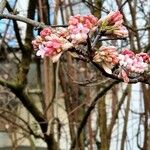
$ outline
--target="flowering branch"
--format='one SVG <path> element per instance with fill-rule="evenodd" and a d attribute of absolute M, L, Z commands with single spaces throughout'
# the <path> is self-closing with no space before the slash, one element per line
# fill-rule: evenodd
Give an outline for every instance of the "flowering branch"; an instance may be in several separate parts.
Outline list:
<path fill-rule="evenodd" d="M 98 42 L 102 36 L 107 36 L 111 38 L 118 39 L 124 39 L 128 36 L 128 32 L 125 26 L 123 26 L 123 18 L 122 14 L 118 11 L 115 12 L 110 12 L 105 18 L 101 19 L 96 18 L 92 15 L 82 16 L 81 15 L 71 16 L 69 20 L 67 28 L 59 28 L 53 29 L 50 27 L 45 28 L 41 31 L 39 36 L 34 40 L 32 41 L 35 51 L 37 51 L 37 56 L 46 57 L 50 57 L 53 62 L 57 62 L 63 53 L 68 50 L 73 52 L 73 56 L 84 61 L 88 60 L 106 76 L 119 81 L 123 81 L 128 83 L 145 82 L 149 84 L 149 80 L 144 80 L 146 79 L 141 76 L 144 72 L 148 70 L 148 65 L 150 62 L 150 58 L 148 54 L 144 53 L 135 54 L 131 51 L 127 49 L 123 50 L 120 54 L 115 46 L 102 46 L 98 48 L 96 46 Z M 115 71 L 111 71 L 115 68 Z"/>
<path fill-rule="evenodd" d="M 136 78 L 130 78 L 128 83 L 133 84 L 131 83 L 136 83 L 141 82 L 147 84 L 149 84 L 150 86 L 150 79 L 149 74 L 144 74 Z M 120 78 L 119 78 L 117 74 L 110 74 L 105 71 L 102 67 L 97 64 L 93 62 L 91 63 L 106 77 L 108 77 L 112 79 L 117 80 L 121 82 L 125 81 L 124 80 Z"/>

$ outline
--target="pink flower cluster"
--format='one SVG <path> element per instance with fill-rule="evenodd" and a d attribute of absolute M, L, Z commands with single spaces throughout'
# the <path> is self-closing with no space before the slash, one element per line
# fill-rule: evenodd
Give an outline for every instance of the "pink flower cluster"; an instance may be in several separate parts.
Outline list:
<path fill-rule="evenodd" d="M 120 37 L 126 37 L 128 36 L 128 32 L 125 26 L 123 26 L 123 17 L 121 13 L 120 12 L 120 11 L 113 11 L 109 13 L 104 19 L 100 19 L 98 22 L 99 28 L 100 26 L 100 31 L 104 32 L 107 35 L 115 36 Z"/>
<path fill-rule="evenodd" d="M 150 58 L 148 54 L 144 53 L 135 54 L 131 51 L 129 50 L 125 50 L 120 54 L 119 55 L 119 63 L 121 70 L 118 76 L 121 78 L 123 78 L 125 82 L 129 82 L 129 80 L 128 76 L 132 73 L 140 74 L 147 70 L 148 70 L 148 63 L 150 62 Z"/>
<path fill-rule="evenodd" d="M 70 43 L 67 39 L 63 38 L 63 34 L 62 33 L 60 34 L 59 32 L 56 34 L 53 33 L 53 29 L 52 31 L 51 28 L 48 27 L 44 29 L 40 32 L 40 36 L 36 36 L 38 37 L 34 40 L 32 42 L 34 48 L 37 52 L 36 54 L 37 56 L 41 56 L 43 58 L 46 56 L 50 57 L 54 63 L 55 62 L 58 61 L 58 60 L 63 52 L 67 50 L 73 46 L 72 43 Z"/>
<path fill-rule="evenodd" d="M 73 43 L 77 44 L 86 42 L 87 36 L 88 38 L 88 34 L 90 31 L 94 31 L 96 28 L 97 23 L 98 19 L 95 16 L 91 15 L 84 16 L 78 15 L 74 16 L 71 16 L 69 20 L 69 24 L 68 28 L 71 41 L 72 39 L 72 43 Z"/>
<path fill-rule="evenodd" d="M 122 14 L 118 11 L 114 11 L 116 12 L 111 12 L 103 19 L 98 20 L 97 18 L 92 15 L 82 16 L 81 15 L 71 16 L 68 23 L 68 27 L 66 28 L 57 28 L 53 29 L 49 27 L 45 28 L 41 31 L 39 36 L 37 36 L 35 40 L 32 41 L 33 47 L 35 49 L 36 53 L 37 56 L 46 57 L 50 57 L 54 63 L 55 62 L 58 61 L 63 52 L 72 48 L 76 49 L 79 44 L 83 44 L 88 41 L 87 40 L 88 36 L 91 37 L 91 33 L 95 32 L 98 27 L 103 34 L 104 35 L 120 37 L 124 37 L 128 36 L 128 32 L 126 28 L 126 27 L 123 26 L 123 18 Z M 135 53 L 129 50 L 123 50 L 120 54 L 117 52 L 117 48 L 113 46 L 101 46 L 95 53 L 93 57 L 93 61 L 101 65 L 106 72 L 110 74 L 112 73 L 112 68 L 116 65 L 120 66 L 119 67 L 119 72 L 118 77 L 123 79 L 125 82 L 129 82 L 129 76 L 132 76 L 134 74 L 138 75 L 142 73 L 148 69 L 148 64 L 150 61 L 150 57 L 148 54 L 144 53 L 135 54 Z"/>
<path fill-rule="evenodd" d="M 120 55 L 117 51 L 117 48 L 113 46 L 107 46 L 109 47 L 103 46 L 101 46 L 98 51 L 95 52 L 93 59 L 93 61 L 100 64 L 106 72 L 110 74 L 112 73 L 111 69 L 116 65 L 119 65 L 119 72 L 118 77 L 123 79 L 125 83 L 126 82 L 129 82 L 129 76 L 133 74 L 139 74 L 143 73 L 143 72 L 148 70 L 148 63 L 150 63 L 150 57 L 148 54 L 141 52 L 143 53 L 136 54 L 133 52 L 127 49 L 122 51 Z"/>
<path fill-rule="evenodd" d="M 85 43 L 89 35 L 90 38 L 91 33 L 95 32 L 98 27 L 99 26 L 104 29 L 105 29 L 107 34 L 108 34 L 109 30 L 114 32 L 109 33 L 109 35 L 111 34 L 120 36 L 124 36 L 126 31 L 126 27 L 122 26 L 123 19 L 122 21 L 122 16 L 119 11 L 116 12 L 111 12 L 105 19 L 101 20 L 101 18 L 98 22 L 98 18 L 92 15 L 80 16 L 82 15 L 70 16 L 68 24 L 68 28 L 59 28 L 53 29 L 49 27 L 44 28 L 40 33 L 40 35 L 36 37 L 36 39 L 32 41 L 33 47 L 37 52 L 37 56 L 41 56 L 42 58 L 46 56 L 51 57 L 53 61 L 53 62 L 57 61 L 63 52 L 73 47 L 75 47 L 79 44 L 81 44 Z"/>
<path fill-rule="evenodd" d="M 97 27 L 96 26 L 98 19 L 92 15 L 83 16 L 79 15 L 75 15 L 77 16 L 71 16 L 69 20 L 69 24 L 68 28 L 59 28 L 53 29 L 49 27 L 44 28 L 40 33 L 40 35 L 36 37 L 36 39 L 32 41 L 33 47 L 37 52 L 36 54 L 37 56 L 41 56 L 42 58 L 46 56 L 50 57 L 54 63 L 55 62 L 58 61 L 58 60 L 62 53 L 72 47 L 73 47 L 73 43 L 74 44 L 84 43 L 86 40 L 90 31 L 95 31 L 93 30 Z"/>
<path fill-rule="evenodd" d="M 101 46 L 97 52 L 96 50 L 94 57 L 93 56 L 93 61 L 97 63 L 100 63 L 105 71 L 110 74 L 112 73 L 111 69 L 112 69 L 114 65 L 118 64 L 119 58 L 118 60 L 118 55 L 117 48 L 113 46 L 107 46 L 109 47 L 103 46 Z"/>

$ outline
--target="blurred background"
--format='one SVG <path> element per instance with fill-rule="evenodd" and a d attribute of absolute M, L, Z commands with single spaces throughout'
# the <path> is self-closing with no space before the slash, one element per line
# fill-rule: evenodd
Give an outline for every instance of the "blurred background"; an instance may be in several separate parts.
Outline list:
<path fill-rule="evenodd" d="M 78 130 L 89 106 L 98 93 L 105 90 L 114 80 L 102 76 L 101 72 L 90 64 L 74 58 L 67 52 L 61 57 L 60 61 L 54 64 L 48 59 L 41 59 L 36 56 L 32 46 L 31 42 L 39 33 L 41 29 L 19 21 L 6 19 L 1 19 L 0 22 L 0 150 L 28 150 L 54 150 L 69 150 L 75 140 L 74 149 L 79 150 L 150 150 L 150 120 L 149 116 L 150 110 L 150 90 L 148 85 L 140 83 L 134 84 L 119 83 L 112 86 L 106 94 L 106 91 L 99 100 L 93 110 L 88 117 L 88 119 L 81 133 L 80 138 L 75 139 Z M 39 22 L 43 22 L 47 25 L 60 26 L 66 25 L 70 16 L 78 14 L 85 15 L 92 14 L 99 18 L 103 18 L 111 11 L 116 10 L 120 10 L 124 18 L 124 24 L 127 28 L 129 32 L 129 37 L 125 39 L 107 39 L 99 41 L 98 45 L 113 45 L 118 47 L 118 51 L 127 48 L 132 50 L 136 53 L 143 52 L 149 53 L 150 47 L 150 0 L 7 0 L 0 0 L 1 7 L 3 4 L 5 9 L 0 9 L 0 13 L 16 15 L 29 18 Z"/>

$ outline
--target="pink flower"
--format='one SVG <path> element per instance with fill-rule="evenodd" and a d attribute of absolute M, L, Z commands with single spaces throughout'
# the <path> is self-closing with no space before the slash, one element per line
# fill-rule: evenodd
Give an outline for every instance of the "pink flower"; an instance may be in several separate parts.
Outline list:
<path fill-rule="evenodd" d="M 118 11 L 114 11 L 113 13 L 113 11 L 109 13 L 104 19 L 100 19 L 98 22 L 98 26 L 99 26 L 101 32 L 106 35 L 113 36 L 122 37 L 126 37 L 128 36 L 128 32 L 125 26 L 123 26 L 123 18 L 122 14 Z"/>
<path fill-rule="evenodd" d="M 42 38 L 46 38 L 44 37 L 47 36 L 51 34 L 52 32 L 51 28 L 49 27 L 44 28 L 40 33 L 40 35 Z"/>
<path fill-rule="evenodd" d="M 123 78 L 124 82 L 128 83 L 129 82 L 128 73 L 123 69 L 122 69 L 119 74 L 118 76 L 119 78 Z"/>
<path fill-rule="evenodd" d="M 102 46 L 98 49 L 100 50 L 96 52 L 94 58 L 92 59 L 96 62 L 106 61 L 114 65 L 118 63 L 118 57 L 117 48 L 113 46 L 107 46 L 109 47 L 103 46 Z"/>
<path fill-rule="evenodd" d="M 113 34 L 117 36 L 118 37 L 127 37 L 128 35 L 128 29 L 127 31 L 126 27 L 122 26 L 117 27 L 119 28 L 113 30 Z"/>
<path fill-rule="evenodd" d="M 46 57 L 50 57 L 54 63 L 55 62 L 58 61 L 63 52 L 73 47 L 72 43 L 70 42 L 66 39 L 68 35 L 68 29 L 60 28 L 56 28 L 56 30 L 49 28 L 51 27 L 46 27 L 40 32 L 40 36 L 37 36 L 35 40 L 32 41 L 33 47 L 37 52 L 36 53 L 37 56 L 41 56 L 42 58 Z"/>
<path fill-rule="evenodd" d="M 64 42 L 62 46 L 62 50 L 65 51 L 73 47 L 73 44 L 67 41 L 65 42 Z"/>
<path fill-rule="evenodd" d="M 149 68 L 146 67 L 148 67 L 147 63 L 144 63 L 142 58 L 138 57 L 135 57 L 133 60 L 132 66 L 128 66 L 129 70 L 132 72 L 138 73 L 142 73 Z"/>
<path fill-rule="evenodd" d="M 143 61 L 144 62 L 149 63 L 150 61 L 150 56 L 146 53 L 142 52 L 136 55 L 138 57 L 142 57 Z"/>
<path fill-rule="evenodd" d="M 68 24 L 71 25 L 75 26 L 80 22 L 81 18 L 81 16 L 79 14 L 75 16 L 71 16 L 69 19 L 69 20 Z"/>
<path fill-rule="evenodd" d="M 57 29 L 56 27 L 55 33 L 57 36 L 67 38 L 69 34 L 69 32 L 67 28 L 58 27 Z"/>
<path fill-rule="evenodd" d="M 88 34 L 90 31 L 94 31 L 95 29 L 95 25 L 96 27 L 97 21 L 98 19 L 92 15 L 83 16 L 79 15 L 75 15 L 77 16 L 71 16 L 69 20 L 69 24 L 68 28 L 70 36 L 70 40 L 71 39 L 73 44 L 77 43 L 75 44 L 77 44 L 86 42 L 87 36 L 88 38 Z"/>
<path fill-rule="evenodd" d="M 148 54 L 144 53 L 140 53 L 135 55 L 132 51 L 125 49 L 127 50 L 122 51 L 121 55 L 120 53 L 119 56 L 119 63 L 121 70 L 121 71 L 118 76 L 124 79 L 125 83 L 127 80 L 127 79 L 125 75 L 123 74 L 126 74 L 121 72 L 126 72 L 127 76 L 128 75 L 133 73 L 140 74 L 147 70 L 148 68 L 148 63 L 150 59 L 149 58 Z"/>
<path fill-rule="evenodd" d="M 41 45 L 43 40 L 40 36 L 37 36 L 35 40 L 32 41 L 33 48 L 36 50 L 38 49 L 39 45 Z"/>
<path fill-rule="evenodd" d="M 101 64 L 103 68 L 106 72 L 111 74 L 111 70 L 115 64 L 116 65 L 118 62 L 118 57 L 117 48 L 113 46 L 107 46 L 109 47 L 103 46 L 101 46 L 99 50 L 100 51 L 95 52 L 95 54 L 93 58 L 93 61 Z"/>
<path fill-rule="evenodd" d="M 123 21 L 123 17 L 121 13 L 119 12 L 121 11 L 113 11 L 111 12 L 107 15 L 105 19 L 107 20 L 109 26 L 110 25 L 111 26 L 116 24 L 121 25 Z"/>
<path fill-rule="evenodd" d="M 127 56 L 131 57 L 135 56 L 134 52 L 133 52 L 130 50 L 126 49 L 122 51 L 121 54 L 125 55 L 129 55 Z"/>
<path fill-rule="evenodd" d="M 70 48 L 74 46 L 67 40 L 62 37 L 58 37 L 57 35 L 53 34 L 49 35 L 51 36 L 47 36 L 45 37 L 46 41 L 43 41 L 42 44 L 39 45 L 36 55 L 39 56 L 43 57 L 41 58 L 46 57 L 50 57 L 54 63 L 55 62 L 58 61 L 58 60 L 64 51 L 68 50 Z"/>
<path fill-rule="evenodd" d="M 98 18 L 94 17 L 96 16 L 90 15 L 86 15 L 88 16 L 83 16 L 84 20 L 84 23 L 83 21 L 84 26 L 90 29 L 91 29 L 95 26 L 97 25 Z"/>
<path fill-rule="evenodd" d="M 75 44 L 84 43 L 85 42 L 87 38 L 87 34 L 85 33 L 78 33 L 76 34 L 71 34 L 70 36 L 72 40 L 72 43 Z"/>
<path fill-rule="evenodd" d="M 39 45 L 39 49 L 36 54 L 37 56 L 41 56 L 41 58 L 44 58 L 45 54 L 45 50 L 43 45 Z"/>
<path fill-rule="evenodd" d="M 79 13 L 78 15 L 72 16 L 69 18 L 69 25 L 71 25 L 75 26 L 80 23 L 81 23 L 85 26 L 83 27 L 86 27 L 90 29 L 94 27 L 97 23 L 98 20 L 95 16 L 91 15 L 81 16 Z"/>
<path fill-rule="evenodd" d="M 125 69 L 129 71 L 129 72 L 142 73 L 147 69 L 148 65 L 146 62 L 147 59 L 149 58 L 147 54 L 140 53 L 140 54 L 135 55 L 132 51 L 128 50 L 124 50 L 120 55 L 119 53 L 119 62 L 120 66 L 125 67 L 123 68 L 127 68 Z"/>
<path fill-rule="evenodd" d="M 114 26 L 115 27 L 122 26 L 123 21 L 123 17 L 121 13 L 119 12 L 121 11 L 111 11 L 105 18 L 101 19 L 98 20 L 98 25 L 101 26 Z"/>
<path fill-rule="evenodd" d="M 87 34 L 89 31 L 89 29 L 84 27 L 81 23 L 79 24 L 75 27 L 73 27 L 73 28 L 70 32 L 70 38 L 72 39 L 72 43 L 76 43 L 76 44 L 85 42 L 87 38 Z"/>

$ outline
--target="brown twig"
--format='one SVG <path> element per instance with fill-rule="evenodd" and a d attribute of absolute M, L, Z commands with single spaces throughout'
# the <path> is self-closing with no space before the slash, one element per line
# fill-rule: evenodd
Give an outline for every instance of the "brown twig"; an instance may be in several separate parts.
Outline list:
<path fill-rule="evenodd" d="M 17 15 L 11 14 L 0 14 L 0 19 L 10 19 L 20 21 L 31 25 L 35 27 L 42 28 L 46 27 L 46 25 L 44 23 L 35 21 L 31 19 Z"/>
<path fill-rule="evenodd" d="M 7 0 L 6 2 L 6 0 L 2 0 L 0 3 L 0 13 L 4 13 L 3 12 L 5 8 Z"/>
<path fill-rule="evenodd" d="M 10 115 L 14 116 L 20 120 L 27 126 L 28 130 L 23 127 L 23 125 L 20 125 L 13 121 L 12 121 L 9 119 L 3 116 L 1 112 L 0 114 L 0 118 L 1 116 L 3 118 L 9 122 L 11 121 L 11 123 L 18 126 L 19 128 L 23 129 L 26 133 L 30 133 L 31 134 L 36 138 L 42 138 L 42 139 L 44 138 L 40 135 L 38 135 L 33 131 L 28 122 L 27 122 L 22 118 L 16 114 L 11 112 L 12 111 L 5 110 L 7 109 L 0 108 L 0 111 L 7 113 Z"/>

